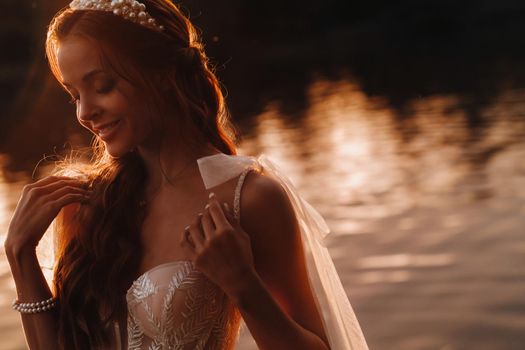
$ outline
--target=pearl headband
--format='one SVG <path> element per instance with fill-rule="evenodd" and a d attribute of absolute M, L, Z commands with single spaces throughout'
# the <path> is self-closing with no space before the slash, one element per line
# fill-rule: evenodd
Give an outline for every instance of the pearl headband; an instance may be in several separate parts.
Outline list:
<path fill-rule="evenodd" d="M 136 0 L 74 0 L 70 3 L 69 7 L 74 10 L 96 10 L 110 12 L 125 19 L 151 29 L 161 31 L 165 28 L 161 25 L 158 25 L 155 20 L 150 14 L 146 12 L 146 6 L 138 1 Z"/>

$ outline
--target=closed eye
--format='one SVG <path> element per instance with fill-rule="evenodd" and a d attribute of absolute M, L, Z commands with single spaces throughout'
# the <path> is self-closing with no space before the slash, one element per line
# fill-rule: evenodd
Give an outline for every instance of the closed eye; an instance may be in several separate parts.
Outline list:
<path fill-rule="evenodd" d="M 115 81 L 113 80 L 107 80 L 109 81 L 105 81 L 103 85 L 95 91 L 98 92 L 96 93 L 103 94 L 107 93 L 112 92 L 111 91 L 115 85 Z"/>

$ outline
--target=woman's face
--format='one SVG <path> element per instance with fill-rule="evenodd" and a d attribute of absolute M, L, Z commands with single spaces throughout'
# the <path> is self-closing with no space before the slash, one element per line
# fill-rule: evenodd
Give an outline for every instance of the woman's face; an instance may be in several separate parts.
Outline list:
<path fill-rule="evenodd" d="M 154 128 L 152 124 L 152 117 L 148 111 L 146 100 L 134 86 L 114 73 L 103 68 L 99 48 L 87 39 L 77 36 L 71 36 L 60 42 L 57 54 L 57 61 L 62 83 L 67 89 L 76 105 L 76 115 L 80 124 L 102 139 L 109 154 L 114 157 L 122 156 L 137 146 L 144 144 L 152 135 Z"/>

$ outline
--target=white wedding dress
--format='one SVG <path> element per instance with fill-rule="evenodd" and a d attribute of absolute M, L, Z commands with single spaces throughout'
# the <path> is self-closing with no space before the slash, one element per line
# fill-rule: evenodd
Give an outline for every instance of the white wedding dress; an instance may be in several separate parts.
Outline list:
<path fill-rule="evenodd" d="M 133 282 L 126 295 L 128 307 L 127 330 L 128 350 L 207 349 L 234 349 L 239 334 L 240 324 L 240 314 L 221 289 L 195 268 L 191 261 L 182 260 L 165 263 L 150 269 Z M 234 195 L 233 209 L 235 218 L 239 218 L 241 189 L 246 174 L 251 170 L 260 170 L 243 162 L 248 159 L 220 154 L 198 159 L 198 165 L 207 190 L 240 174 Z M 117 337 L 120 333 L 117 326 L 114 331 Z"/>
<path fill-rule="evenodd" d="M 154 267 L 137 278 L 127 292 L 126 298 L 128 307 L 127 326 L 127 342 L 129 350 L 208 349 L 234 350 L 238 338 L 240 326 L 240 314 L 221 289 L 210 281 L 188 261 L 173 261 Z M 293 207 L 300 227 L 309 281 L 332 350 L 368 350 L 367 344 L 324 242 L 330 231 L 321 215 L 301 197 L 291 182 L 267 156 L 261 155 L 257 157 L 220 154 L 203 157 L 197 160 L 201 176 L 206 190 L 239 176 L 235 190 L 233 208 L 235 217 L 240 218 L 240 198 L 244 178 L 249 171 L 257 171 L 273 178 L 283 186 Z M 118 324 L 114 322 L 115 345 L 110 349 L 122 349 L 124 344 Z"/>

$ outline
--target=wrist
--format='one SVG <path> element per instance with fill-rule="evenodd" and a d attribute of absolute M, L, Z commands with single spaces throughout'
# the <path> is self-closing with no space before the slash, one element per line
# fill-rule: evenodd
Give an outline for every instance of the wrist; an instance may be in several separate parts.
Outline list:
<path fill-rule="evenodd" d="M 263 287 L 264 289 L 263 282 L 257 272 L 254 269 L 246 271 L 243 275 L 243 277 L 239 279 L 238 283 L 227 291 L 226 293 L 235 305 L 240 309 L 244 309 L 250 304 L 250 300 L 257 295 L 258 291 Z"/>
<path fill-rule="evenodd" d="M 22 260 L 23 256 L 32 255 L 36 255 L 36 247 L 30 246 L 25 244 L 21 244 L 17 242 L 13 242 L 12 240 L 7 239 L 4 243 L 4 249 L 7 257 L 10 262 L 18 262 Z"/>

